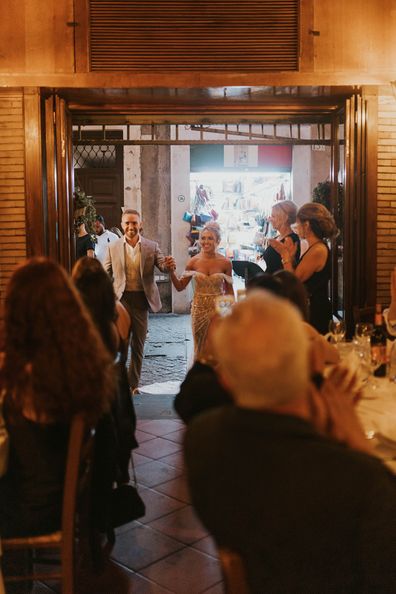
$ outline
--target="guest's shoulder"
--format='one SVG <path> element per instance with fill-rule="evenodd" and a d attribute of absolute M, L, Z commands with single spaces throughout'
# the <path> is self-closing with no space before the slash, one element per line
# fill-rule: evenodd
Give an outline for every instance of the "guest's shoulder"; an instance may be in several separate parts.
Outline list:
<path fill-rule="evenodd" d="M 339 442 L 326 438 L 318 438 L 315 445 L 316 453 L 323 461 L 323 465 L 327 467 L 330 472 L 333 467 L 338 473 L 343 473 L 345 481 L 349 481 L 354 484 L 360 484 L 367 483 L 367 485 L 374 483 L 377 484 L 387 485 L 394 491 L 396 497 L 396 475 L 392 473 L 380 459 L 373 455 L 350 448 Z"/>
<path fill-rule="evenodd" d="M 236 407 L 233 405 L 226 404 L 215 408 L 212 408 L 200 414 L 195 418 L 191 422 L 188 426 L 188 431 L 193 435 L 202 432 L 208 434 L 212 432 L 216 432 L 226 427 L 229 422 L 235 415 Z"/>

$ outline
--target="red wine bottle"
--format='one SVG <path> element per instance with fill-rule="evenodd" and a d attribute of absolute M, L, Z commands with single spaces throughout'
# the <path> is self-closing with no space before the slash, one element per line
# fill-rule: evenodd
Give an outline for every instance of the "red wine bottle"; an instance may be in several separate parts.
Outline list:
<path fill-rule="evenodd" d="M 387 341 L 387 334 L 383 319 L 381 304 L 376 304 L 376 311 L 374 321 L 374 328 L 370 339 L 371 351 L 371 359 L 380 364 L 374 372 L 374 376 L 379 377 L 386 377 L 387 361 L 386 353 Z"/>

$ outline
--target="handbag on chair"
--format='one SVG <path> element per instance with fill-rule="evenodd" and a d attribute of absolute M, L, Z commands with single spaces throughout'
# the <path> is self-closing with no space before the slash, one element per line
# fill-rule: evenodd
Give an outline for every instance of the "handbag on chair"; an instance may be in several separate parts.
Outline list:
<path fill-rule="evenodd" d="M 115 536 L 114 529 L 131 522 L 145 515 L 145 505 L 137 490 L 137 483 L 133 459 L 131 457 L 132 463 L 133 475 L 135 485 L 125 484 L 118 485 L 111 490 L 107 506 L 107 513 L 105 516 L 103 524 L 99 526 L 99 530 L 107 534 L 107 538 L 110 544 L 114 544 L 115 540 Z"/>
<path fill-rule="evenodd" d="M 134 486 L 129 484 L 123 484 L 113 489 L 111 494 L 110 505 L 110 523 L 113 529 L 140 518 L 145 515 L 145 505 L 138 492 Z"/>

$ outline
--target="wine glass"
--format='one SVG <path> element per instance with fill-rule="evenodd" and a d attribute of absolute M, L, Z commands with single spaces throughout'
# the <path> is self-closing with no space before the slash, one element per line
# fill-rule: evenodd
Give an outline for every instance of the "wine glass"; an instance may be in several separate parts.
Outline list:
<path fill-rule="evenodd" d="M 333 342 L 337 344 L 338 343 L 343 341 L 345 337 L 346 331 L 346 326 L 344 320 L 331 320 L 329 324 L 329 333 Z"/>
<path fill-rule="evenodd" d="M 363 380 L 366 384 L 365 394 L 365 398 L 376 398 L 377 394 L 375 393 L 378 388 L 378 383 L 377 379 L 375 375 L 375 371 L 380 367 L 383 361 L 377 354 L 375 350 L 371 350 L 370 346 L 368 348 L 360 352 L 361 364 L 362 368 L 367 372 L 367 376 Z M 374 391 L 374 394 L 373 394 L 369 392 Z"/>
<path fill-rule="evenodd" d="M 364 354 L 370 350 L 370 337 L 373 331 L 373 324 L 365 322 L 360 322 L 355 325 L 355 332 L 353 341 L 356 353 L 361 358 L 363 358 Z"/>
<path fill-rule="evenodd" d="M 355 325 L 355 339 L 357 343 L 361 344 L 365 344 L 370 341 L 370 337 L 373 331 L 373 324 L 366 322 L 360 322 Z"/>

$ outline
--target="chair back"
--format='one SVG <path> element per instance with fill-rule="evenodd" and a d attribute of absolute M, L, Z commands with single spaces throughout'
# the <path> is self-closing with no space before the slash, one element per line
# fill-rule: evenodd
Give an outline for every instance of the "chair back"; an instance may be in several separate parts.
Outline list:
<path fill-rule="evenodd" d="M 80 545 L 83 539 L 88 543 L 92 534 L 91 493 L 92 472 L 94 452 L 94 443 L 95 429 L 88 427 L 83 414 L 78 414 L 73 417 L 70 431 L 67 464 L 65 476 L 62 515 L 62 540 L 61 553 L 62 575 L 62 592 L 73 592 L 74 588 L 76 561 L 76 553 L 75 549 L 77 537 Z M 80 562 L 82 557 L 78 556 Z"/>
<path fill-rule="evenodd" d="M 228 549 L 220 548 L 218 552 L 224 580 L 225 584 L 225 594 L 250 594 L 250 591 L 247 582 L 245 570 L 241 556 L 237 553 Z"/>
<path fill-rule="evenodd" d="M 76 560 L 80 562 L 84 557 L 76 554 L 76 541 L 86 537 L 87 543 L 90 538 L 92 530 L 91 521 L 91 480 L 95 431 L 88 426 L 83 415 L 77 414 L 72 419 L 69 436 L 63 495 L 61 530 L 54 533 L 35 536 L 2 539 L 2 546 L 4 550 L 28 550 L 32 556 L 32 563 L 47 564 L 53 565 L 53 559 L 36 558 L 31 554 L 38 549 L 52 549 L 60 552 L 61 571 L 38 572 L 34 571 L 27 574 L 22 571 L 19 575 L 5 576 L 5 582 L 44 580 L 60 580 L 63 594 L 74 594 L 75 588 Z"/>

